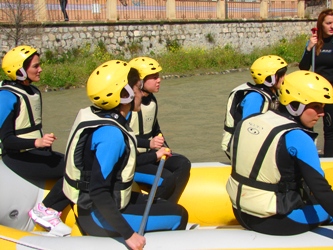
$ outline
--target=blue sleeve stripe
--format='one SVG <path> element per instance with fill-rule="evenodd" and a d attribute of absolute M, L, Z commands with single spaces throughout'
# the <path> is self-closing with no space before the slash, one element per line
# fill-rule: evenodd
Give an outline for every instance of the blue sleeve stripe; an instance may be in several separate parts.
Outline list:
<path fill-rule="evenodd" d="M 8 116 L 14 109 L 15 104 L 17 103 L 17 99 L 16 95 L 9 91 L 5 90 L 1 90 L 0 93 L 0 98 L 1 102 L 0 109 L 0 127 L 1 127 Z"/>
<path fill-rule="evenodd" d="M 241 103 L 242 111 L 242 119 L 244 119 L 249 116 L 255 114 L 261 113 L 262 112 L 263 104 L 265 100 L 263 96 L 259 93 L 255 91 L 251 91 L 251 92 L 247 94 Z"/>
<path fill-rule="evenodd" d="M 324 177 L 324 173 L 321 167 L 319 158 L 316 146 L 313 140 L 310 136 L 300 129 L 296 129 L 289 132 L 285 135 L 286 142 L 286 146 L 289 153 L 290 154 L 298 159 L 302 161 L 314 169 Z"/>
<path fill-rule="evenodd" d="M 113 168 L 125 152 L 126 145 L 124 140 L 124 136 L 119 128 L 115 126 L 106 125 L 99 128 L 93 133 L 92 141 L 91 150 L 96 151 L 96 157 L 99 163 L 104 178 L 106 179 L 111 172 L 112 172 Z"/>

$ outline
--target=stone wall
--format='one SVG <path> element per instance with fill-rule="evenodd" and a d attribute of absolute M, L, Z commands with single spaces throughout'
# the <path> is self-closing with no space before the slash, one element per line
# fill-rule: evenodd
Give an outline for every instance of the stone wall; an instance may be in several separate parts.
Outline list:
<path fill-rule="evenodd" d="M 283 38 L 289 39 L 301 34 L 310 34 L 310 29 L 316 24 L 315 20 L 276 20 L 272 21 L 234 21 L 214 22 L 180 23 L 142 23 L 138 24 L 118 23 L 88 24 L 72 23 L 49 25 L 44 27 L 32 28 L 24 28 L 25 34 L 31 34 L 21 44 L 28 44 L 39 49 L 41 53 L 48 50 L 62 52 L 89 44 L 94 46 L 100 42 L 104 43 L 110 53 L 119 54 L 123 54 L 127 57 L 130 57 L 130 51 L 145 55 L 156 54 L 166 51 L 166 45 L 168 41 L 176 41 L 185 48 L 200 47 L 205 49 L 220 46 L 230 45 L 242 52 L 250 52 L 256 47 L 263 47 L 271 45 Z M 6 35 L 7 32 L 1 32 L 0 39 L 0 45 L 4 52 L 15 46 Z"/>

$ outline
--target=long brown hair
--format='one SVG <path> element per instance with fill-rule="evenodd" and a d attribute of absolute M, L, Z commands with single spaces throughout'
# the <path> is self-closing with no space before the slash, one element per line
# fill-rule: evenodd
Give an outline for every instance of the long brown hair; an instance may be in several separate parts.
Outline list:
<path fill-rule="evenodd" d="M 333 9 L 327 9 L 325 10 L 324 10 L 319 14 L 317 22 L 317 38 L 316 53 L 317 57 L 319 55 L 320 51 L 323 46 L 324 43 L 323 38 L 324 33 L 323 30 L 323 25 L 322 25 L 326 16 L 333 16 Z"/>

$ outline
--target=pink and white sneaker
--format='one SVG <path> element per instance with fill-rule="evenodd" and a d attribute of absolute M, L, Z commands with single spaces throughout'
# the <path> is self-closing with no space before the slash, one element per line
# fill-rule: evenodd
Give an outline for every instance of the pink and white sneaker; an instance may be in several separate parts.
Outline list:
<path fill-rule="evenodd" d="M 39 203 L 34 207 L 34 208 L 29 211 L 29 215 L 35 223 L 36 223 L 44 228 L 48 231 L 53 235 L 62 237 L 70 235 L 72 229 L 62 222 L 61 218 L 60 220 L 61 212 L 48 208 L 46 208 L 43 204 Z"/>

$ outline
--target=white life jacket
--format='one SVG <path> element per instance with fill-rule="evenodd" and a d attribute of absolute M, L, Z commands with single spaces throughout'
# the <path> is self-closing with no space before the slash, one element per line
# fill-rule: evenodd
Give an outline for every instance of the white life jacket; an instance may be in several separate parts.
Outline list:
<path fill-rule="evenodd" d="M 127 154 L 124 158 L 126 162 L 122 164 L 119 175 L 118 172 L 113 189 L 114 193 L 111 194 L 117 203 L 119 209 L 124 208 L 128 203 L 130 199 L 134 174 L 136 157 L 136 140 L 135 136 L 132 132 L 128 131 L 126 127 L 118 122 L 120 114 L 110 112 L 110 118 L 105 118 L 98 115 L 99 110 L 93 107 L 89 107 L 80 110 L 72 127 L 66 149 L 66 170 L 63 188 L 64 193 L 70 200 L 76 204 L 84 206 L 83 203 L 81 205 L 79 199 L 81 195 L 87 195 L 87 192 L 89 188 L 89 181 L 91 169 L 84 169 L 83 158 L 84 145 L 88 137 L 93 131 L 88 129 L 95 129 L 101 126 L 108 125 L 117 126 L 123 132 L 125 139 L 128 143 L 129 150 L 126 150 Z M 80 191 L 86 191 L 86 193 L 84 194 Z"/>
<path fill-rule="evenodd" d="M 248 82 L 240 85 L 232 90 L 229 95 L 227 103 L 225 118 L 224 123 L 224 128 L 222 134 L 222 140 L 221 145 L 222 149 L 230 159 L 230 143 L 235 129 L 237 124 L 242 118 L 242 112 L 240 104 L 244 98 L 249 92 L 254 91 L 260 93 L 264 97 L 264 101 L 263 106 L 261 109 L 261 113 L 265 113 L 268 109 L 277 109 L 277 103 L 276 105 L 277 100 L 273 100 L 273 94 L 268 93 L 265 89 L 254 85 Z"/>
<path fill-rule="evenodd" d="M 157 117 L 157 102 L 155 97 L 151 93 L 151 100 L 149 104 L 147 105 L 141 104 L 141 110 L 137 112 L 133 111 L 131 115 L 130 126 L 132 129 L 135 135 L 142 138 L 150 140 L 153 136 L 152 134 L 152 130 L 156 121 Z M 149 151 L 149 148 L 138 148 L 139 153 Z"/>
<path fill-rule="evenodd" d="M 298 207 L 302 204 L 302 197 L 298 194 L 302 183 L 288 182 L 281 182 L 280 167 L 288 168 L 294 165 L 286 160 L 286 166 L 278 166 L 276 159 L 278 148 L 283 148 L 279 143 L 282 136 L 287 132 L 294 129 L 300 129 L 297 123 L 272 111 L 265 112 L 267 113 L 247 118 L 241 121 L 234 134 L 231 145 L 232 167 L 232 172 L 227 183 L 226 188 L 233 206 L 238 210 L 260 218 L 267 217 L 277 214 L 285 214 Z"/>
<path fill-rule="evenodd" d="M 20 138 L 31 139 L 41 138 L 43 136 L 42 127 L 42 111 L 41 94 L 39 90 L 35 86 L 31 85 L 30 86 L 34 94 L 32 95 L 28 94 L 25 90 L 18 87 L 18 83 L 10 81 L 3 81 L 1 84 L 0 90 L 6 90 L 11 92 L 16 95 L 19 99 L 20 103 L 19 112 L 17 115 L 15 122 L 15 132 L 16 136 Z M 25 149 L 21 151 L 26 151 Z"/>

